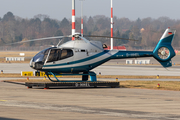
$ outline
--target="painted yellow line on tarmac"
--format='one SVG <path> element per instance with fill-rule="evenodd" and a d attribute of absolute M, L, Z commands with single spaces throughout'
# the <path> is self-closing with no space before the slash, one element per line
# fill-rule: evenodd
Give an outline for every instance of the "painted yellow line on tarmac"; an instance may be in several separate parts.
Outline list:
<path fill-rule="evenodd" d="M 6 100 L 0 100 L 2 102 L 8 101 Z"/>

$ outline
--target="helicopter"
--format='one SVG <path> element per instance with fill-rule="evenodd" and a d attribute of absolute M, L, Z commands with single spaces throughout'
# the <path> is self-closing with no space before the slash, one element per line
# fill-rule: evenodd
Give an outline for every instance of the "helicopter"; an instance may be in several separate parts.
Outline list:
<path fill-rule="evenodd" d="M 36 54 L 30 61 L 30 67 L 38 71 L 43 71 L 52 82 L 62 82 L 55 76 L 60 75 L 82 75 L 82 81 L 86 81 L 88 80 L 88 76 L 90 76 L 91 81 L 97 81 L 96 77 L 96 73 L 92 72 L 91 70 L 104 63 L 112 59 L 136 58 L 143 57 L 154 57 L 164 68 L 172 66 L 172 62 L 171 59 L 176 55 L 172 46 L 171 45 L 173 39 L 176 31 L 169 28 L 167 28 L 156 46 L 153 51 L 125 51 L 113 49 L 114 50 L 106 50 L 103 48 L 107 48 L 107 45 L 103 44 L 99 41 L 96 41 L 88 40 L 84 37 L 101 37 L 112 38 L 112 37 L 104 36 L 95 36 L 83 35 L 83 36 L 79 33 L 75 33 L 74 35 L 60 36 L 41 38 L 24 41 L 13 43 L 9 43 L 12 44 L 23 43 L 33 41 L 40 41 L 50 39 L 57 39 L 57 38 L 61 39 L 65 37 L 73 37 L 76 39 L 67 42 L 60 45 L 61 41 L 54 47 L 50 47 L 43 50 Z M 52 80 L 49 75 L 53 75 L 56 80 Z M 124 38 L 120 38 L 114 37 L 113 38 L 119 39 L 123 39 Z M 133 39 L 129 39 L 127 40 L 131 40 Z"/>
<path fill-rule="evenodd" d="M 132 51 L 110 50 L 104 50 L 107 46 L 102 44 L 100 41 L 95 41 L 87 40 L 83 35 L 82 37 L 80 33 L 75 33 L 74 35 L 62 36 L 51 37 L 35 39 L 26 41 L 23 42 L 37 41 L 40 40 L 52 39 L 68 37 L 74 37 L 75 39 L 59 45 L 61 41 L 60 41 L 56 47 L 50 47 L 43 50 L 38 53 L 31 59 L 30 63 L 30 67 L 36 70 L 45 72 L 45 73 L 49 79 L 50 80 L 54 82 L 60 82 L 60 80 L 55 76 L 60 75 L 82 75 L 82 81 L 86 81 L 88 80 L 88 76 L 90 76 L 91 80 L 92 81 L 96 81 L 96 74 L 92 71 L 91 70 L 100 65 L 112 59 L 134 58 L 145 57 L 154 57 L 164 68 L 172 66 L 171 57 L 172 59 L 175 55 L 174 49 L 171 45 L 171 43 L 174 37 L 176 30 L 173 30 L 169 28 L 167 28 L 156 46 L 153 51 Z M 53 75 L 56 79 L 56 81 L 53 80 L 48 76 Z"/>

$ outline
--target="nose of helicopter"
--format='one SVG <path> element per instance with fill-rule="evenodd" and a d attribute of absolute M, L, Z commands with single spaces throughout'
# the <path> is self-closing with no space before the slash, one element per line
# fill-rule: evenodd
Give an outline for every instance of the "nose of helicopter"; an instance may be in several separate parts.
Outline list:
<path fill-rule="evenodd" d="M 30 67 L 36 70 L 41 70 L 44 64 L 44 62 L 40 61 L 34 61 L 34 58 L 32 58 L 30 62 Z"/>
<path fill-rule="evenodd" d="M 36 70 L 41 70 L 43 66 L 48 53 L 50 49 L 51 48 L 47 48 L 43 50 L 38 53 L 31 59 L 30 63 L 30 67 Z"/>
<path fill-rule="evenodd" d="M 39 53 L 33 57 L 30 62 L 30 67 L 36 70 L 41 70 L 44 64 L 43 59 L 44 55 L 43 54 L 39 54 Z"/>

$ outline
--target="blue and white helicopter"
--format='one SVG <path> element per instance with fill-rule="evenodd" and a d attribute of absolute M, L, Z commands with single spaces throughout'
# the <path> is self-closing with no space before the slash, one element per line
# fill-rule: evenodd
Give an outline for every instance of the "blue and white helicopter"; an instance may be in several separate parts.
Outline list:
<path fill-rule="evenodd" d="M 60 82 L 60 80 L 55 76 L 58 75 L 82 75 L 82 81 L 87 81 L 88 79 L 88 75 L 90 75 L 91 82 L 92 81 L 96 81 L 96 75 L 93 71 L 89 71 L 96 67 L 112 59 L 132 58 L 145 57 L 153 57 L 164 67 L 168 67 L 172 66 L 171 57 L 172 59 L 175 55 L 174 49 L 172 48 L 171 43 L 174 37 L 176 31 L 169 28 L 167 28 L 156 46 L 153 51 L 131 51 L 109 50 L 104 50 L 103 45 L 100 41 L 90 41 L 86 39 L 87 38 L 81 36 L 81 34 L 77 34 L 66 36 L 62 36 L 43 38 L 36 39 L 25 41 L 25 42 L 41 40 L 60 38 L 69 37 L 75 37 L 75 40 L 69 41 L 61 45 L 58 44 L 56 47 L 53 47 L 47 48 L 41 51 L 32 58 L 30 62 L 30 67 L 31 67 L 36 70 L 43 71 L 44 71 L 50 80 L 54 82 Z M 49 75 L 53 75 L 56 79 L 57 81 L 52 80 L 49 76 Z"/>

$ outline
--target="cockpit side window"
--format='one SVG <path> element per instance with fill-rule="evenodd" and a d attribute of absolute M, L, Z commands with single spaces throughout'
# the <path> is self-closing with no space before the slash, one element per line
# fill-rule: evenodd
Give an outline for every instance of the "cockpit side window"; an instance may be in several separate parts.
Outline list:
<path fill-rule="evenodd" d="M 51 49 L 48 59 L 47 63 L 48 62 L 51 62 L 60 60 L 73 56 L 73 51 L 70 49 L 62 49 L 64 50 L 58 49 Z"/>
<path fill-rule="evenodd" d="M 63 59 L 73 56 L 73 51 L 69 49 L 63 49 L 61 55 L 61 59 Z"/>

